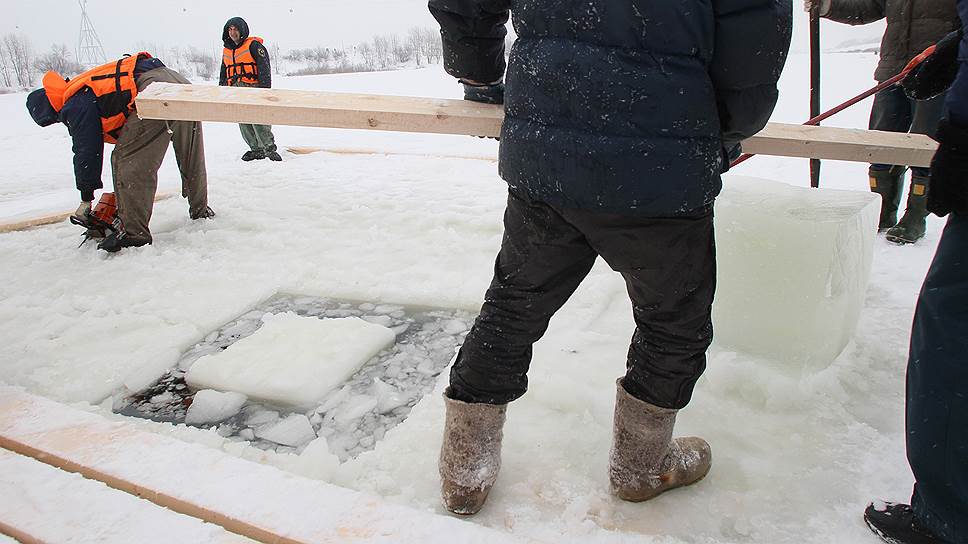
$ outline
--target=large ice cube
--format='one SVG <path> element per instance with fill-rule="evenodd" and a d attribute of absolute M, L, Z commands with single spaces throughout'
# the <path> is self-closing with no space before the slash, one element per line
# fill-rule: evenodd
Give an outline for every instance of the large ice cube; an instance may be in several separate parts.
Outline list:
<path fill-rule="evenodd" d="M 719 275 L 713 314 L 716 344 L 816 367 L 824 366 L 837 357 L 854 334 L 869 278 L 879 211 L 879 197 L 869 192 L 802 188 L 757 178 L 728 176 L 715 208 L 715 223 Z"/>
<path fill-rule="evenodd" d="M 242 393 L 252 399 L 289 406 L 303 407 L 315 404 L 329 391 L 346 380 L 369 359 L 393 343 L 396 336 L 390 329 L 355 318 L 323 319 L 300 316 L 290 313 L 264 315 L 262 327 L 251 335 L 236 342 L 220 353 L 203 356 L 194 363 L 186 375 L 186 382 L 194 389 L 212 389 Z"/>

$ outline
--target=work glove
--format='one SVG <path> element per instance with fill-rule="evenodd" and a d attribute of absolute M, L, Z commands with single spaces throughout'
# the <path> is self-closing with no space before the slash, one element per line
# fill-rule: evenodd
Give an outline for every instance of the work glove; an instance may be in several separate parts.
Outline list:
<path fill-rule="evenodd" d="M 823 16 L 830 12 L 832 0 L 804 0 L 804 12 L 810 12 L 816 7 L 820 16 Z"/>
<path fill-rule="evenodd" d="M 968 125 L 958 125 L 944 118 L 940 123 L 936 136 L 939 146 L 931 164 L 931 180 L 926 203 L 928 211 L 942 217 L 952 212 L 961 215 L 968 215 Z"/>
<path fill-rule="evenodd" d="M 949 88 L 955 79 L 958 69 L 958 56 L 959 46 L 962 39 L 962 30 L 960 29 L 947 35 L 936 44 L 935 51 L 906 76 L 902 79 L 901 84 L 905 93 L 909 98 L 917 100 L 928 100 L 941 94 Z"/>
<path fill-rule="evenodd" d="M 721 151 L 723 164 L 721 173 L 725 173 L 730 169 L 732 162 L 739 158 L 742 154 L 742 147 L 740 142 L 724 142 Z"/>
<path fill-rule="evenodd" d="M 504 104 L 504 85 L 501 81 L 491 84 L 479 84 L 461 80 L 464 90 L 464 99 L 466 100 L 490 104 Z"/>
<path fill-rule="evenodd" d="M 87 202 L 82 201 L 72 216 L 81 221 L 85 223 L 88 219 L 88 215 L 91 213 L 92 207 L 92 202 L 89 201 Z"/>

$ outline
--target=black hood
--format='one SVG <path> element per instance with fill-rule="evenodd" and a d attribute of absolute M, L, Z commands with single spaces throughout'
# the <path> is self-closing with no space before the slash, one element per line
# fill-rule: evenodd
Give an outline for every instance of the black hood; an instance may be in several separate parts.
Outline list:
<path fill-rule="evenodd" d="M 249 36 L 249 28 L 245 20 L 240 17 L 233 17 L 226 22 L 223 28 L 223 33 L 222 37 L 225 47 L 229 49 L 236 49 L 239 45 L 229 38 L 228 29 L 231 26 L 235 26 L 239 29 L 241 37 L 240 43 L 245 41 Z"/>
<path fill-rule="evenodd" d="M 58 113 L 54 109 L 49 100 L 44 89 L 43 88 L 33 91 L 28 95 L 26 103 L 28 111 L 35 122 L 42 127 L 46 127 L 59 121 Z"/>

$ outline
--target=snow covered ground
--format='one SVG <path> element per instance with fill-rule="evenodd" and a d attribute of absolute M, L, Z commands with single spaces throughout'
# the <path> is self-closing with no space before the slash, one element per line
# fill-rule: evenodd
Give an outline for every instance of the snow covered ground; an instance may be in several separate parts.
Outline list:
<path fill-rule="evenodd" d="M 158 202 L 152 222 L 155 245 L 106 256 L 89 245 L 77 250 L 78 228 L 65 224 L 0 235 L 3 280 L 0 285 L 0 380 L 66 403 L 90 403 L 110 418 L 111 395 L 146 387 L 176 365 L 185 353 L 212 333 L 278 293 L 476 311 L 489 280 L 500 239 L 505 187 L 495 172 L 496 142 L 462 137 L 276 127 L 279 146 L 316 146 L 328 151 L 300 156 L 284 153 L 284 163 L 238 161 L 245 148 L 235 125 L 205 124 L 205 138 L 213 221 L 190 222 L 183 199 Z M 680 416 L 677 433 L 702 435 L 713 445 L 713 471 L 701 484 L 637 506 L 614 500 L 607 493 L 606 467 L 615 379 L 622 373 L 632 324 L 623 282 L 601 262 L 553 322 L 547 336 L 536 346 L 529 394 L 509 408 L 502 473 L 487 506 L 473 522 L 528 537 L 561 542 L 648 542 L 873 543 L 859 515 L 870 498 L 908 499 L 912 480 L 903 452 L 903 388 L 905 356 L 914 302 L 944 222 L 932 216 L 923 242 L 900 248 L 877 239 L 870 285 L 855 339 L 829 368 L 807 371 L 789 361 L 759 358 L 714 346 L 692 403 Z M 435 391 L 415 406 L 405 423 L 388 432 L 375 448 L 341 464 L 329 451 L 308 447 L 303 454 L 266 452 L 208 430 L 145 422 L 147 428 L 438 513 L 436 465 L 443 415 L 440 381 Z M 24 94 L 0 95 L 0 112 L 8 122 L 0 140 L 0 220 L 74 208 L 76 202 L 66 129 L 35 127 L 23 109 Z M 461 89 L 437 67 L 413 71 L 280 79 L 276 87 L 459 98 Z M 824 104 L 830 106 L 868 87 L 876 57 L 868 53 L 826 54 Z M 794 53 L 785 71 L 775 121 L 800 122 L 807 116 L 807 57 Z M 807 161 L 759 156 L 736 169 L 736 173 L 807 185 Z M 822 186 L 867 191 L 866 165 L 824 162 Z M 831 119 L 830 125 L 865 127 L 870 100 Z M 161 172 L 161 190 L 178 191 L 177 170 L 170 156 Z"/>

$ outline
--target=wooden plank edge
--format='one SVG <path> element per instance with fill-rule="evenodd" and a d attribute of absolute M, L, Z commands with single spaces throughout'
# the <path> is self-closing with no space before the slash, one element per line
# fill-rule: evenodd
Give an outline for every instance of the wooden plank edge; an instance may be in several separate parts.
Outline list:
<path fill-rule="evenodd" d="M 146 500 L 164 508 L 220 526 L 229 532 L 268 544 L 311 544 L 277 534 L 252 524 L 139 485 L 111 475 L 96 469 L 79 464 L 57 455 L 39 449 L 14 439 L 0 435 L 0 447 L 68 472 L 76 473 L 88 479 L 99 481 L 112 488 Z"/>
<path fill-rule="evenodd" d="M 49 544 L 41 540 L 4 522 L 3 520 L 0 520 L 0 533 L 14 539 L 22 544 Z"/>
<path fill-rule="evenodd" d="M 65 221 L 73 212 L 58 212 L 60 213 L 44 215 L 17 221 L 16 222 L 0 223 L 0 234 L 25 230 L 34 227 L 58 223 Z M 155 196 L 155 202 L 171 198 L 176 193 L 161 193 Z"/>

